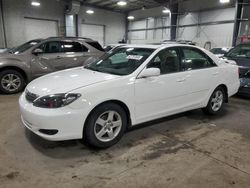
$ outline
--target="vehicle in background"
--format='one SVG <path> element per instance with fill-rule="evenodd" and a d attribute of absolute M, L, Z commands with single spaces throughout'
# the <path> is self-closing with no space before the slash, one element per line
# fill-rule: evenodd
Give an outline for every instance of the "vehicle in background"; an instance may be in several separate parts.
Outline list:
<path fill-rule="evenodd" d="M 240 83 L 239 84 L 238 66 L 226 63 L 204 49 L 188 45 L 174 44 L 170 45 L 128 45 L 119 47 L 103 56 L 99 60 L 84 67 L 66 70 L 50 74 L 32 81 L 26 88 L 19 101 L 23 124 L 30 130 L 39 136 L 45 139 L 55 141 L 75 139 L 83 139 L 93 146 L 101 148 L 110 147 L 119 141 L 128 127 L 156 119 L 190 110 L 201 108 L 208 114 L 219 114 L 223 108 L 223 104 L 228 101 L 229 97 L 237 93 Z"/>
<path fill-rule="evenodd" d="M 127 44 L 111 44 L 104 47 L 105 52 L 109 52 L 109 51 L 114 49 L 118 47 L 126 45 Z"/>
<path fill-rule="evenodd" d="M 240 69 L 240 84 L 241 82 L 240 88 L 238 93 L 239 95 L 250 96 L 250 43 L 242 43 L 244 44 L 239 44 L 239 45 L 232 49 L 222 57 L 227 60 L 232 60 L 236 62 Z"/>
<path fill-rule="evenodd" d="M 104 51 L 100 44 L 96 41 L 87 38 L 61 37 L 52 37 L 47 39 L 38 39 L 30 41 L 8 51 L 4 53 L 0 54 L 0 91 L 6 94 L 11 94 L 16 93 L 23 90 L 26 84 L 32 80 L 36 78 L 52 72 L 75 67 L 79 66 L 83 66 L 84 62 L 91 57 L 99 57 L 103 55 Z"/>
<path fill-rule="evenodd" d="M 215 47 L 217 48 L 213 48 L 209 51 L 212 52 L 214 54 L 218 57 L 222 57 L 232 48 L 230 47 Z"/>

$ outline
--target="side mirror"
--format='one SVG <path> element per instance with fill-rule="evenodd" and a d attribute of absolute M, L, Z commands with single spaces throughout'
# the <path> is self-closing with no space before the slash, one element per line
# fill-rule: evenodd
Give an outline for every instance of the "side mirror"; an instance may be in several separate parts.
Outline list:
<path fill-rule="evenodd" d="M 142 78 L 153 77 L 161 75 L 160 74 L 160 69 L 158 68 L 146 68 L 148 69 L 144 69 L 140 74 L 138 77 L 138 78 Z"/>
<path fill-rule="evenodd" d="M 44 51 L 42 49 L 38 48 L 36 49 L 32 52 L 34 55 L 42 54 Z"/>

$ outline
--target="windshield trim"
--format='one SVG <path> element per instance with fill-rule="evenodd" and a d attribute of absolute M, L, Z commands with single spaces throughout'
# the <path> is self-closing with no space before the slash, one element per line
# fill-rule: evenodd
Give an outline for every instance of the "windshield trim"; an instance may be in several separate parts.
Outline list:
<path fill-rule="evenodd" d="M 18 54 L 26 52 L 26 51 L 35 46 L 43 41 L 42 39 L 35 39 L 37 40 L 32 40 L 22 44 L 18 46 L 13 48 L 10 50 L 9 49 L 9 53 L 14 54 Z M 26 48 L 22 49 L 23 46 L 24 48 L 26 44 L 27 45 Z M 32 44 L 32 43 L 36 43 L 37 44 Z"/>

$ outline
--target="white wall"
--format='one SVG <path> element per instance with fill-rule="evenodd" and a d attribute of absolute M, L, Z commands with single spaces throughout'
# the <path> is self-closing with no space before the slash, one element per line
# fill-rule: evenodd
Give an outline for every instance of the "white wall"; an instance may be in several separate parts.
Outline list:
<path fill-rule="evenodd" d="M 129 24 L 129 28 L 130 32 L 128 33 L 128 37 L 129 43 L 135 44 L 154 43 L 160 42 L 163 40 L 169 40 L 170 38 L 170 29 L 168 28 L 160 29 L 156 29 L 162 27 L 166 27 L 170 25 L 170 21 L 169 16 L 165 17 L 151 18 L 135 21 L 131 21 Z M 139 29 L 141 31 L 135 31 Z"/>
<path fill-rule="evenodd" d="M 105 39 L 104 43 L 107 44 L 115 44 L 117 43 L 125 37 L 126 29 L 126 18 L 125 14 L 118 13 L 104 10 L 100 9 L 92 8 L 91 9 L 95 11 L 95 13 L 91 15 L 87 14 L 86 10 L 90 8 L 86 7 L 81 7 L 81 9 L 79 15 L 79 31 L 81 28 L 81 24 L 89 24 L 104 25 L 105 27 Z M 78 32 L 81 33 L 81 31 Z"/>
<path fill-rule="evenodd" d="M 59 31 L 59 35 L 63 35 L 65 34 L 64 23 L 64 15 L 65 5 L 64 1 L 50 0 L 44 0 L 40 1 L 42 6 L 38 7 L 34 7 L 30 5 L 31 1 L 29 0 L 3 0 L 3 4 L 5 23 L 7 43 L 8 47 L 12 47 L 18 45 L 19 45 L 24 42 L 25 42 L 25 21 L 24 17 L 30 17 L 44 19 L 57 20 L 58 22 Z"/>
<path fill-rule="evenodd" d="M 209 41 L 212 45 L 212 47 L 223 46 L 231 46 L 232 44 L 233 32 L 234 27 L 234 23 L 232 22 L 233 23 L 229 23 L 210 25 L 197 26 L 187 27 L 178 27 L 177 32 L 177 39 L 187 40 L 191 40 L 197 43 L 198 46 L 204 47 L 204 44 Z M 227 9 L 222 9 L 200 12 L 195 12 L 182 15 L 178 17 L 178 25 L 180 26 L 194 24 L 213 22 L 222 21 L 232 21 L 234 20 L 235 12 L 235 8 L 225 8 Z"/>

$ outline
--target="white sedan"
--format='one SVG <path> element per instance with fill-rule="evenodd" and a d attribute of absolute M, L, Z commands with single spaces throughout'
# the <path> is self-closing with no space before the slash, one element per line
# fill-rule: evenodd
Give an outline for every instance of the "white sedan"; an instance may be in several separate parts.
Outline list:
<path fill-rule="evenodd" d="M 83 67 L 66 70 L 50 74 L 37 79 L 29 84 L 19 100 L 21 112 L 21 118 L 24 125 L 31 131 L 47 140 L 57 141 L 75 139 L 85 139 L 90 145 L 101 148 L 109 147 L 118 142 L 121 138 L 128 127 L 152 120 L 182 112 L 200 108 L 210 114 L 216 114 L 221 111 L 225 102 L 228 102 L 229 97 L 237 93 L 240 84 L 239 80 L 238 67 L 224 62 L 206 50 L 192 46 L 176 44 L 170 44 L 166 45 L 128 45 L 117 48 L 107 54 L 99 60 Z"/>

